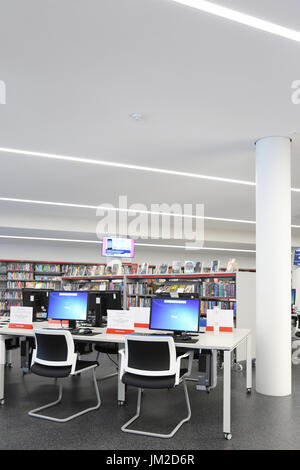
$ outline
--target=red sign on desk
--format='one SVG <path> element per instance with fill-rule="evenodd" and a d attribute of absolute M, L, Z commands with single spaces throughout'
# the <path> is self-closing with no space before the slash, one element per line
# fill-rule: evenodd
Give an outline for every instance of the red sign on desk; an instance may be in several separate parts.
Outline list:
<path fill-rule="evenodd" d="M 134 312 L 129 310 L 107 310 L 107 334 L 130 334 L 134 332 Z"/>
<path fill-rule="evenodd" d="M 33 308 L 31 307 L 11 307 L 10 310 L 10 322 L 8 326 L 10 328 L 12 328 L 33 329 L 32 321 L 33 315 Z"/>

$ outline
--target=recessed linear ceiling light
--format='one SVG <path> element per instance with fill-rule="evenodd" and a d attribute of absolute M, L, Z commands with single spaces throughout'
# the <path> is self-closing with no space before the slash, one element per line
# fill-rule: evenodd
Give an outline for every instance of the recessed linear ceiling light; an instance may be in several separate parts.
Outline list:
<path fill-rule="evenodd" d="M 135 243 L 135 246 L 151 247 L 169 248 L 189 250 L 200 250 L 219 251 L 234 252 L 255 253 L 257 250 L 251 250 L 231 248 L 224 248 L 216 247 L 218 248 L 208 247 L 191 247 L 183 245 L 177 245 L 157 244 Z M 101 240 L 94 241 L 94 240 L 75 239 L 57 238 L 43 237 L 6 235 L 0 235 L 0 238 L 5 239 L 11 239 L 32 240 L 60 242 L 86 243 L 91 244 L 102 244 Z"/>
<path fill-rule="evenodd" d="M 41 152 L 35 152 L 31 151 L 0 147 L 0 152 L 26 156 L 61 160 L 66 161 L 89 164 L 136 170 L 150 172 L 180 176 L 224 182 L 229 183 L 242 184 L 244 185 L 255 186 L 255 183 L 250 181 L 246 181 L 228 178 L 218 177 L 186 172 L 149 167 L 105 161 L 87 158 L 68 156 L 56 154 L 52 154 Z"/>
<path fill-rule="evenodd" d="M 135 210 L 121 208 L 91 205 L 71 203 L 57 202 L 26 199 L 4 197 L 0 197 L 0 201 L 5 202 L 22 203 L 40 205 L 46 205 L 62 207 L 79 208 L 83 209 L 100 210 L 114 211 L 119 212 L 124 212 L 136 214 L 163 215 L 174 217 L 178 217 L 198 219 L 217 221 L 224 222 L 249 224 L 253 225 L 257 223 L 255 222 L 257 221 L 240 219 L 222 218 L 215 217 L 183 214 L 172 213 L 159 211 Z M 295 228 L 299 229 L 300 225 L 293 224 L 290 228 Z"/>
<path fill-rule="evenodd" d="M 127 169 L 164 174 L 209 180 L 227 183 L 239 184 L 254 187 L 256 186 L 256 182 L 212 176 L 186 172 L 149 167 L 105 161 L 87 158 L 68 156 L 63 155 L 29 151 L 17 149 L 0 147 L 0 152 L 26 156 L 27 157 L 39 157 L 47 159 L 55 159 L 65 161 L 96 165 Z M 291 191 L 300 192 L 300 188 L 291 188 Z"/>
<path fill-rule="evenodd" d="M 177 217 L 199 219 L 217 221 L 233 223 L 239 223 L 255 225 L 257 221 L 240 219 L 222 218 L 212 217 L 206 216 L 202 216 L 183 214 L 171 213 L 159 211 L 135 210 L 130 209 L 91 205 L 71 203 L 57 202 L 26 199 L 16 198 L 0 197 L 0 201 L 4 202 L 23 203 L 41 205 L 46 205 L 62 207 L 79 208 L 95 210 L 103 210 L 121 212 L 125 212 L 134 214 L 139 213 L 137 214 L 162 215 Z M 291 225 L 291 228 L 300 228 L 300 225 Z"/>
<path fill-rule="evenodd" d="M 220 218 L 214 217 L 184 214 L 175 213 L 169 212 L 158 211 L 136 210 L 124 208 L 111 207 L 101 206 L 70 203 L 56 202 L 14 198 L 0 197 L 0 201 L 4 202 L 23 203 L 41 205 L 46 205 L 62 207 L 78 208 L 96 210 L 123 212 L 134 214 L 164 215 L 166 216 L 179 217 L 197 219 L 209 220 L 225 222 L 241 223 L 248 224 L 255 224 L 255 221 L 239 219 Z"/>
<path fill-rule="evenodd" d="M 182 4 L 226 19 L 270 33 L 295 41 L 300 42 L 300 32 L 268 21 L 233 10 L 205 0 L 172 0 L 176 3 Z"/>

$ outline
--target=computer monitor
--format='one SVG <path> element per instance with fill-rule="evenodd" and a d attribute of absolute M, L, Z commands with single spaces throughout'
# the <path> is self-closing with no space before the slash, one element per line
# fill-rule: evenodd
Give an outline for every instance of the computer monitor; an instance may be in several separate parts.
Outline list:
<path fill-rule="evenodd" d="M 48 316 L 49 319 L 58 320 L 68 320 L 70 328 L 76 327 L 76 321 L 86 321 L 87 317 L 88 292 L 60 291 L 53 291 L 49 293 Z"/>
<path fill-rule="evenodd" d="M 295 306 L 296 300 L 296 289 L 292 289 L 291 292 L 291 305 L 293 309 L 294 304 Z"/>
<path fill-rule="evenodd" d="M 200 307 L 200 303 L 199 299 L 192 299 L 152 298 L 150 314 L 150 329 L 168 331 L 172 331 L 175 336 L 187 336 L 183 333 L 192 332 L 199 332 Z"/>
<path fill-rule="evenodd" d="M 122 308 L 121 295 L 120 291 L 88 291 L 88 320 L 95 326 L 99 327 L 104 326 L 104 319 L 107 315 L 107 310 L 110 309 L 114 310 L 118 310 Z"/>
<path fill-rule="evenodd" d="M 294 256 L 294 265 L 299 266 L 300 264 L 300 249 L 295 249 Z"/>
<path fill-rule="evenodd" d="M 22 290 L 23 302 L 23 307 L 33 307 L 33 321 L 42 321 L 47 319 L 48 306 L 49 296 L 51 289 L 33 289 L 25 288 Z"/>

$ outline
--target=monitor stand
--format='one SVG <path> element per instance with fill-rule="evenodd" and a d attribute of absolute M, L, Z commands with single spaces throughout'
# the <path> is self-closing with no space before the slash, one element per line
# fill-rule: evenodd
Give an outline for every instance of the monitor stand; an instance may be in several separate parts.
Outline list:
<path fill-rule="evenodd" d="M 191 335 L 183 331 L 174 331 L 173 334 L 174 339 L 179 340 L 185 341 L 191 339 Z"/>
<path fill-rule="evenodd" d="M 76 329 L 76 320 L 69 320 L 69 329 L 74 330 L 72 329 Z"/>

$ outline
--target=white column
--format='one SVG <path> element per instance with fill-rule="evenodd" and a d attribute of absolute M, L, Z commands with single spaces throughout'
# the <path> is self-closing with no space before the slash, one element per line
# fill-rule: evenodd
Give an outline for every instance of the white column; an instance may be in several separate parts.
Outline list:
<path fill-rule="evenodd" d="M 268 137 L 257 140 L 256 147 L 256 280 L 256 391 L 265 395 L 284 396 L 291 394 L 291 319 L 290 315 L 291 303 L 291 143 L 289 137 Z"/>

